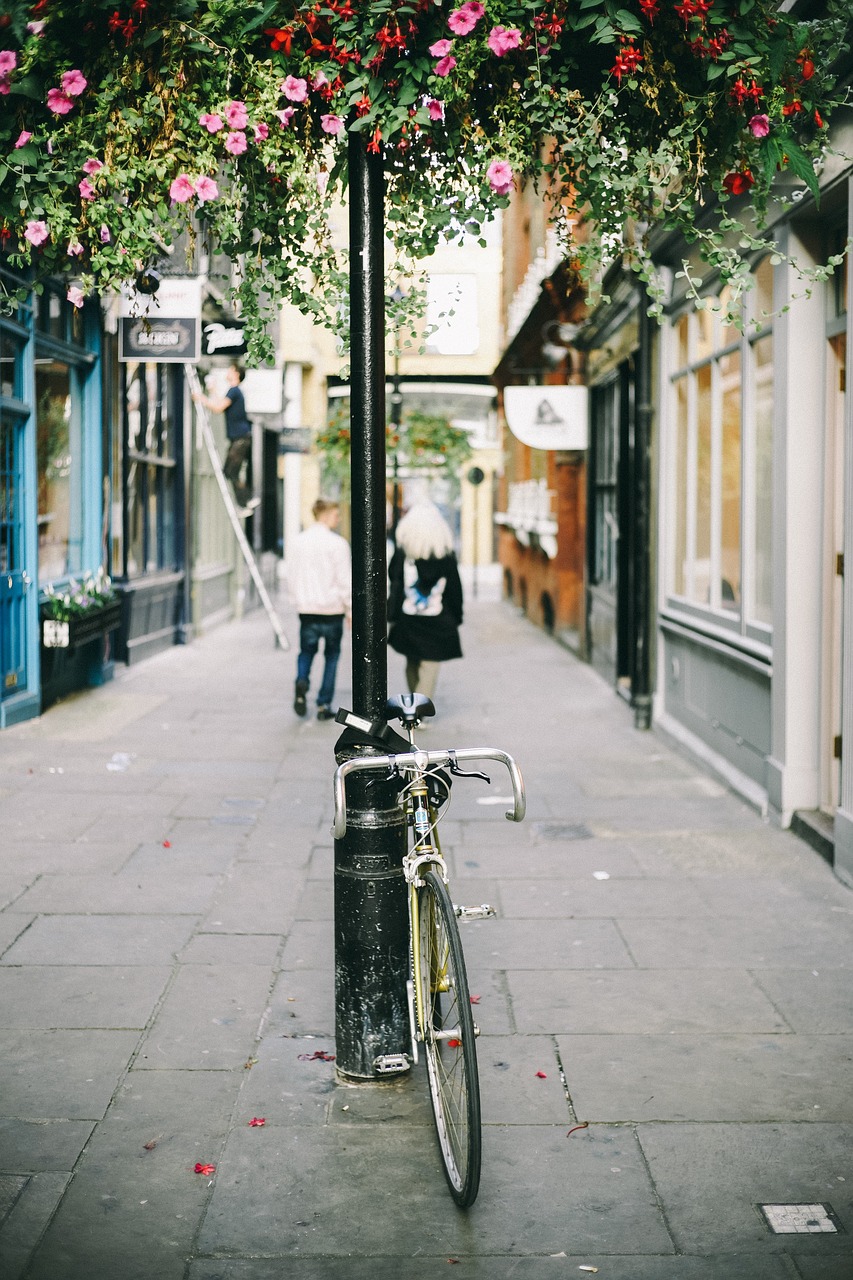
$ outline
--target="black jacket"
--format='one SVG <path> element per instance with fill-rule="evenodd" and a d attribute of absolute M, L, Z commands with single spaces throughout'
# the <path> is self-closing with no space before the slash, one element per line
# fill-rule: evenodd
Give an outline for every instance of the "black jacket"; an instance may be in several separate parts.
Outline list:
<path fill-rule="evenodd" d="M 404 554 L 399 547 L 394 553 L 389 568 L 389 619 L 391 623 L 388 640 L 391 647 L 405 656 L 417 660 L 442 661 L 462 657 L 458 628 L 463 621 L 463 597 L 456 559 L 452 553 L 440 558 L 434 557 L 409 563 L 408 573 Z"/>

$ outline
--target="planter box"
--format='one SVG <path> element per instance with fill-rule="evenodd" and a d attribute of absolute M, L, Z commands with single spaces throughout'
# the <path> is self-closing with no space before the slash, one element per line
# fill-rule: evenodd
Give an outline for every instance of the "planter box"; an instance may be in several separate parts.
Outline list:
<path fill-rule="evenodd" d="M 107 605 L 93 608 L 83 614 L 61 622 L 49 619 L 42 619 L 42 645 L 48 649 L 73 649 L 86 644 L 92 640 L 105 635 L 119 625 L 121 614 L 121 601 L 116 601 Z"/>

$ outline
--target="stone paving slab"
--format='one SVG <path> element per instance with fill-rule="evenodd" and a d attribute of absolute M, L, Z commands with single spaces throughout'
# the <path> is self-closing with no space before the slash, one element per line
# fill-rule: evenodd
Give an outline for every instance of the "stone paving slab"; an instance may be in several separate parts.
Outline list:
<path fill-rule="evenodd" d="M 798 1255 L 853 1259 L 850 1234 L 853 1229 L 853 1201 L 849 1192 L 853 1181 L 853 1127 L 849 1124 L 710 1124 L 695 1125 L 643 1125 L 640 1131 L 640 1140 L 677 1248 L 712 1255 L 765 1249 L 768 1253 L 796 1249 Z M 819 1203 L 830 1203 L 844 1229 L 837 1235 L 785 1236 L 771 1233 L 756 1206 L 760 1204 Z"/>
<path fill-rule="evenodd" d="M 424 1128 L 424 1141 L 401 1141 L 389 1126 L 236 1129 L 229 1139 L 199 1241 L 199 1252 L 207 1253 L 409 1257 L 415 1249 L 434 1257 L 485 1251 L 492 1255 L 547 1254 L 570 1250 L 668 1252 L 673 1246 L 657 1206 L 639 1148 L 630 1129 L 601 1130 L 590 1143 L 569 1147 L 562 1127 L 487 1126 L 484 1131 L 484 1183 L 480 1198 L 467 1214 L 457 1214 L 449 1203 L 432 1135 Z M 331 1187 L 323 1170 L 337 1170 Z M 400 1214 L 400 1193 L 405 1188 L 405 1214 Z M 359 1224 L 357 1243 L 353 1237 L 353 1223 Z"/>
<path fill-rule="evenodd" d="M 674 882 L 670 879 L 617 879 L 608 871 L 609 880 L 595 879 L 592 874 L 584 878 L 566 878 L 531 881 L 502 880 L 498 882 L 501 916 L 510 919 L 568 919 L 580 917 L 645 918 L 652 916 L 661 919 L 712 915 L 712 910 L 692 883 Z"/>
<path fill-rule="evenodd" d="M 27 1176 L 58 1169 L 72 1169 L 94 1129 L 94 1121 L 60 1119 L 49 1121 L 2 1119 L 0 1123 L 0 1170 L 5 1175 Z"/>
<path fill-rule="evenodd" d="M 853 1035 L 806 1037 L 789 1034 L 772 1036 L 582 1035 L 557 1038 L 561 1057 L 577 1114 L 590 1121 L 768 1121 L 781 1120 L 853 1122 L 853 1092 L 849 1066 L 853 1058 Z"/>
<path fill-rule="evenodd" d="M 22 1181 L 22 1188 L 0 1231 L 0 1272 L 5 1280 L 21 1280 L 37 1243 L 65 1193 L 71 1177 L 68 1171 L 47 1171 Z M 62 1280 L 57 1273 L 51 1280 Z"/>
<path fill-rule="evenodd" d="M 164 966 L 29 966 L 23 967 L 0 967 L 0 1004 L 4 1025 L 8 1028 L 145 1028 L 170 977 L 171 969 Z"/>
<path fill-rule="evenodd" d="M 30 913 L 51 914 L 85 913 L 97 902 L 99 914 L 184 914 L 199 915 L 204 911 L 221 885 L 221 878 L 210 875 L 170 875 L 167 880 L 160 873 L 126 870 L 116 874 L 107 876 L 62 874 L 44 876 L 16 900 L 14 909 Z"/>
<path fill-rule="evenodd" d="M 29 879 L 42 874 L 59 874 L 71 872 L 78 874 L 110 873 L 120 870 L 138 847 L 140 842 L 131 836 L 105 843 L 94 843 L 85 838 L 74 842 L 46 840 L 37 842 L 10 839 L 4 828 L 5 858 L 10 866 Z"/>
<path fill-rule="evenodd" d="M 464 943 L 469 974 L 475 975 L 487 969 L 532 970 L 540 974 L 552 970 L 605 968 L 609 970 L 633 967 L 634 961 L 613 921 L 596 919 L 542 920 L 493 918 L 467 924 Z"/>
<path fill-rule="evenodd" d="M 717 1260 L 671 1255 L 643 1256 L 637 1254 L 621 1257 L 592 1253 L 569 1256 L 563 1251 L 554 1258 L 485 1255 L 474 1258 L 443 1253 L 430 1257 L 407 1257 L 401 1267 L 400 1257 L 298 1258 L 288 1255 L 277 1258 L 197 1259 L 190 1266 L 188 1280 L 280 1280 L 285 1273 L 288 1280 L 433 1280 L 452 1263 L 454 1280 L 564 1280 L 568 1277 L 585 1277 L 581 1267 L 594 1268 L 604 1280 L 724 1280 L 791 1280 L 793 1274 L 782 1257 L 769 1258 L 759 1254 L 728 1258 L 722 1272 Z M 804 1280 L 844 1280 L 839 1274 L 803 1272 Z"/>
<path fill-rule="evenodd" d="M 173 955 L 184 946 L 198 922 L 194 916 L 74 915 L 58 915 L 38 917 L 15 944 L 5 951 L 0 963 L 18 965 L 154 965 L 171 962 Z"/>
<path fill-rule="evenodd" d="M 209 1069 L 233 1069 L 245 1061 L 252 1051 L 255 1035 L 268 999 L 270 987 L 270 971 L 267 965 L 190 965 L 179 970 L 141 1045 L 138 1062 L 158 1068 Z"/>
<path fill-rule="evenodd" d="M 749 974 L 734 969 L 713 971 L 673 969 L 648 970 L 626 969 L 606 972 L 552 971 L 546 984 L 534 970 L 508 971 L 507 980 L 517 1027 L 521 1033 L 567 1033 L 630 1034 L 708 1032 L 777 1032 L 791 1030 Z"/>
<path fill-rule="evenodd" d="M 244 863 L 234 866 L 221 886 L 206 915 L 203 927 L 208 932 L 223 931 L 231 933 L 287 934 L 295 916 L 296 905 L 302 893 L 303 877 L 291 867 L 275 867 Z"/>
<path fill-rule="evenodd" d="M 139 1041 L 139 1033 L 134 1031 L 78 1030 L 0 1030 L 0 1095 L 5 1116 L 27 1119 L 101 1120 L 110 1100 Z"/>
<path fill-rule="evenodd" d="M 793 1031 L 802 1034 L 853 1033 L 853 984 L 846 969 L 830 968 L 826 969 L 764 969 L 754 977 L 757 983 L 772 1001 Z"/>
<path fill-rule="evenodd" d="M 623 919 L 620 923 L 621 932 L 637 964 L 643 968 L 660 968 L 670 964 L 706 968 L 759 969 L 793 967 L 807 968 L 836 967 L 853 968 L 853 917 L 836 920 L 797 917 L 795 927 L 781 927 L 778 919 L 764 913 L 750 919 L 747 929 L 741 916 L 667 920 L 665 929 L 661 920 Z"/>

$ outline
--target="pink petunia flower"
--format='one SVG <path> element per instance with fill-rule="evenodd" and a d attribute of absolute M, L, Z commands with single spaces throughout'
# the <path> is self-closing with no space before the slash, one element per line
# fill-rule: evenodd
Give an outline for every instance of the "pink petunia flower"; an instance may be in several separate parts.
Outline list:
<path fill-rule="evenodd" d="M 488 181 L 492 189 L 497 195 L 508 195 L 512 191 L 514 177 L 511 167 L 508 162 L 495 160 L 489 165 L 486 175 Z"/>
<path fill-rule="evenodd" d="M 10 80 L 6 77 L 0 77 L 0 95 L 7 95 L 11 92 Z"/>
<path fill-rule="evenodd" d="M 434 121 L 439 121 L 444 119 L 444 104 L 439 100 L 433 98 L 428 100 L 426 104 L 430 119 Z"/>
<path fill-rule="evenodd" d="M 53 88 L 48 91 L 46 100 L 48 108 L 55 114 L 59 116 L 68 114 L 74 107 L 74 100 L 57 88 Z"/>
<path fill-rule="evenodd" d="M 295 114 L 295 107 L 289 107 L 287 108 L 276 111 L 275 114 L 284 127 L 288 127 L 291 123 Z"/>
<path fill-rule="evenodd" d="M 485 7 L 476 0 L 469 0 L 448 17 L 448 26 L 457 34 L 461 35 L 468 34 L 485 14 Z"/>
<path fill-rule="evenodd" d="M 66 95 L 72 98 L 78 97 L 83 93 L 87 86 L 88 82 L 79 69 L 74 69 L 63 74 L 61 78 L 61 86 Z"/>
<path fill-rule="evenodd" d="M 73 257 L 78 257 L 84 253 L 84 246 L 76 239 L 69 243 L 67 250 L 67 255 Z"/>
<path fill-rule="evenodd" d="M 195 186 L 195 193 L 200 204 L 218 198 L 219 194 L 219 190 L 215 181 L 208 176 L 203 175 L 197 179 Z"/>
<path fill-rule="evenodd" d="M 344 123 L 341 117 L 335 114 L 325 114 L 321 116 L 321 127 L 323 131 L 331 135 L 338 135 L 344 130 Z"/>
<path fill-rule="evenodd" d="M 254 127 L 254 142 L 258 143 L 265 140 L 269 137 L 269 126 L 264 122 L 258 122 Z"/>
<path fill-rule="evenodd" d="M 67 291 L 66 298 L 75 308 L 82 308 L 85 296 L 81 288 L 77 286 L 70 286 Z"/>
<path fill-rule="evenodd" d="M 517 28 L 507 29 L 499 25 L 493 28 L 487 40 L 488 47 L 498 56 L 503 56 L 513 49 L 518 47 L 521 41 L 521 33 Z"/>
<path fill-rule="evenodd" d="M 244 153 L 247 149 L 247 142 L 246 135 L 240 131 L 233 131 L 228 133 L 225 142 L 225 149 L 231 154 L 236 156 Z"/>
<path fill-rule="evenodd" d="M 82 167 L 84 173 L 88 175 L 92 175 L 100 171 L 104 166 L 102 162 L 96 158 L 91 158 L 86 161 Z"/>
<path fill-rule="evenodd" d="M 100 239 L 103 244 L 107 244 L 111 242 L 111 234 L 107 224 L 102 224 L 99 235 L 100 235 Z"/>
<path fill-rule="evenodd" d="M 86 177 L 78 185 L 78 189 L 83 200 L 92 200 L 96 198 L 96 191 Z"/>
<path fill-rule="evenodd" d="M 321 70 L 314 78 L 311 87 L 316 91 L 318 91 L 330 83 L 328 76 Z"/>
<path fill-rule="evenodd" d="M 447 56 L 440 59 L 434 68 L 434 73 L 440 77 L 445 77 L 454 69 L 457 64 L 455 57 L 451 56 Z"/>
<path fill-rule="evenodd" d="M 26 29 L 28 33 L 39 37 L 43 35 L 44 29 L 47 23 L 43 20 L 36 21 L 32 21 L 27 23 Z"/>
<path fill-rule="evenodd" d="M 193 183 L 189 176 L 185 173 L 181 173 L 172 181 L 169 191 L 170 199 L 176 203 L 185 203 L 195 195 L 195 188 Z"/>
<path fill-rule="evenodd" d="M 436 58 L 442 58 L 451 53 L 453 46 L 452 41 L 445 39 L 441 39 L 429 47 L 429 53 Z"/>
<path fill-rule="evenodd" d="M 47 225 L 43 220 L 30 220 L 26 225 L 24 232 L 24 238 L 35 247 L 39 246 L 47 240 L 49 233 Z"/>
<path fill-rule="evenodd" d="M 765 114 L 755 114 L 748 122 L 748 128 L 755 138 L 759 138 L 766 137 L 770 131 L 770 124 L 769 117 Z"/>
<path fill-rule="evenodd" d="M 7 76 L 17 67 L 17 56 L 14 51 L 6 50 L 0 50 L 0 76 Z"/>
<path fill-rule="evenodd" d="M 245 128 L 248 122 L 248 113 L 245 104 L 241 101 L 232 101 L 228 105 L 225 111 L 225 119 L 230 129 L 235 130 L 241 130 Z"/>
<path fill-rule="evenodd" d="M 16 149 L 23 147 L 33 136 L 31 132 L 24 130 L 23 129 L 14 145 L 15 150 Z"/>
<path fill-rule="evenodd" d="M 305 79 L 288 75 L 281 85 L 281 91 L 286 98 L 292 102 L 303 102 L 307 99 L 308 91 L 307 81 Z"/>
<path fill-rule="evenodd" d="M 199 122 L 209 133 L 214 134 L 218 132 L 224 127 L 224 123 L 220 115 L 216 113 L 202 113 L 199 117 Z"/>

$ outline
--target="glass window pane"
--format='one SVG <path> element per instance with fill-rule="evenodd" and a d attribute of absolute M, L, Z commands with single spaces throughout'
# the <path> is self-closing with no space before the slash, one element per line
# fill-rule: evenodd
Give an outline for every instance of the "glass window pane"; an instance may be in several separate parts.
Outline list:
<path fill-rule="evenodd" d="M 714 350 L 714 331 L 715 315 L 709 306 L 696 312 L 697 340 L 695 358 L 700 360 L 708 358 Z"/>
<path fill-rule="evenodd" d="M 741 389 L 741 356 L 739 350 L 721 359 L 720 364 L 722 383 L 722 438 L 720 584 L 720 603 L 724 609 L 739 611 L 741 599 L 741 532 L 742 476 Z"/>
<path fill-rule="evenodd" d="M 772 621 L 772 520 L 773 516 L 772 483 L 773 353 L 773 335 L 767 335 L 752 345 L 754 377 L 755 417 L 755 470 L 753 479 L 754 487 L 755 537 L 754 550 L 752 620 L 769 626 Z"/>
<path fill-rule="evenodd" d="M 688 414 L 688 381 L 685 377 L 678 380 L 675 387 L 676 399 L 675 486 L 674 560 L 672 588 L 675 594 L 683 596 L 687 594 L 687 563 L 688 553 L 687 520 L 689 487 L 688 462 L 689 423 Z"/>
<path fill-rule="evenodd" d="M 692 598 L 697 603 L 710 604 L 712 437 L 712 424 L 711 367 L 707 365 L 697 370 L 697 451 L 695 552 L 694 575 Z"/>
<path fill-rule="evenodd" d="M 72 373 L 67 363 L 39 358 L 36 369 L 39 564 L 39 583 L 45 584 L 80 570 L 79 501 L 73 501 L 72 486 L 75 480 L 75 469 L 80 467 L 79 446 L 79 430 L 72 391 Z"/>
<path fill-rule="evenodd" d="M 769 257 L 765 257 L 758 265 L 753 273 L 754 281 L 754 286 L 747 298 L 747 304 L 750 308 L 750 313 L 757 328 L 766 327 L 770 321 L 773 309 L 773 270 Z"/>

